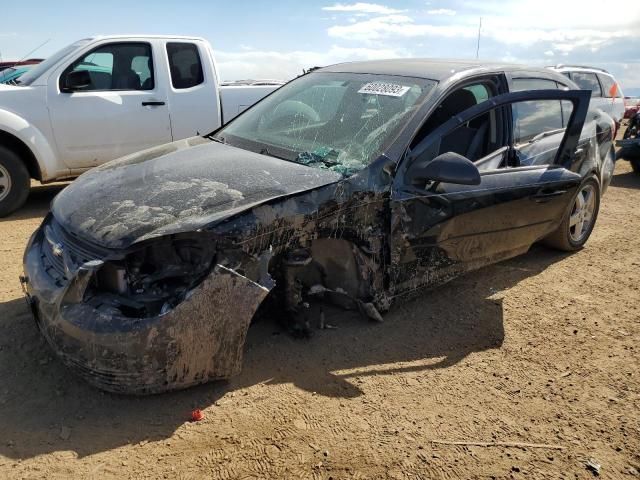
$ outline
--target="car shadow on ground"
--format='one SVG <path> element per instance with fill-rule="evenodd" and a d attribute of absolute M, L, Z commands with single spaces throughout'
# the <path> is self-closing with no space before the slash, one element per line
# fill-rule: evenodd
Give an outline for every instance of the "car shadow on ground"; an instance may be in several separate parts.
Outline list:
<path fill-rule="evenodd" d="M 630 189 L 640 189 L 640 175 L 631 171 L 612 176 L 611 185 L 613 187 L 625 188 Z"/>
<path fill-rule="evenodd" d="M 34 182 L 32 185 L 28 199 L 24 206 L 15 212 L 4 218 L 0 218 L 0 222 L 23 220 L 45 216 L 49 209 L 50 204 L 54 197 L 68 185 L 68 183 L 59 183 L 44 185 Z"/>
<path fill-rule="evenodd" d="M 168 439 L 186 420 L 191 409 L 208 407 L 228 393 L 260 383 L 267 385 L 291 383 L 304 390 L 331 397 L 352 398 L 363 394 L 358 385 L 358 377 L 366 375 L 385 375 L 410 371 L 428 372 L 454 365 L 472 353 L 501 347 L 504 339 L 503 312 L 501 293 L 525 279 L 537 274 L 566 256 L 535 245 L 530 254 L 472 273 L 409 302 L 402 302 L 387 314 L 383 323 L 370 323 L 349 312 L 329 310 L 326 321 L 338 328 L 318 330 L 310 340 L 296 340 L 281 331 L 274 320 L 262 320 L 251 327 L 245 350 L 244 368 L 241 374 L 228 382 L 216 382 L 178 392 L 145 397 L 118 396 L 96 390 L 74 376 L 54 358 L 35 326 L 24 300 L 19 298 L 0 304 L 0 421 L 2 432 L 0 454 L 13 459 L 24 459 L 56 451 L 72 450 L 82 457 L 130 444 Z"/>

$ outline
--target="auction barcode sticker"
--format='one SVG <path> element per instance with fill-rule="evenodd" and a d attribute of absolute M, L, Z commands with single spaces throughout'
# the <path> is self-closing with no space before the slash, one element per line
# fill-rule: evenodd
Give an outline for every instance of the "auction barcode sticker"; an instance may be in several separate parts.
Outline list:
<path fill-rule="evenodd" d="M 409 92 L 410 87 L 396 84 L 380 82 L 372 82 L 364 85 L 358 92 L 358 93 L 364 94 L 383 95 L 396 97 L 400 97 L 404 95 L 408 90 Z"/>

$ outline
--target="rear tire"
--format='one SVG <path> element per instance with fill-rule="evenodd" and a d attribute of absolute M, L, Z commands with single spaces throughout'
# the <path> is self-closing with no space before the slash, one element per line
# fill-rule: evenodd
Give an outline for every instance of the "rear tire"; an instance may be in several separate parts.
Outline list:
<path fill-rule="evenodd" d="M 631 159 L 630 162 L 634 173 L 640 175 L 640 159 Z"/>
<path fill-rule="evenodd" d="M 590 237 L 596 222 L 599 210 L 600 202 L 600 186 L 598 180 L 593 176 L 584 181 L 573 199 L 570 207 L 565 213 L 562 222 L 557 230 L 544 239 L 543 243 L 551 247 L 564 251 L 575 251 L 581 249 Z"/>
<path fill-rule="evenodd" d="M 0 217 L 6 216 L 21 207 L 26 201 L 28 197 L 30 188 L 30 175 L 25 165 L 17 154 L 6 147 L 0 146 Z"/>

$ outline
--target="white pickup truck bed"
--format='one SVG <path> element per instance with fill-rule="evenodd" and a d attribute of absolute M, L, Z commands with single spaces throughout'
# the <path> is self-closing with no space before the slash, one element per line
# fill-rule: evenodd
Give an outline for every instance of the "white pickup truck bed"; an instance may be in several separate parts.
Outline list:
<path fill-rule="evenodd" d="M 240 113 L 273 91 L 278 86 L 223 86 L 219 87 L 221 105 L 222 109 L 222 115 L 225 123 L 226 123 Z"/>

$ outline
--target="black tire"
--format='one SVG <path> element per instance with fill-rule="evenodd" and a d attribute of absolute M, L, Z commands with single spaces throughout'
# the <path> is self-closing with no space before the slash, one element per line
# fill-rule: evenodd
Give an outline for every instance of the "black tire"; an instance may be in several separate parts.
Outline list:
<path fill-rule="evenodd" d="M 572 199 L 570 206 L 565 213 L 562 222 L 556 231 L 555 231 L 543 240 L 544 244 L 553 248 L 565 251 L 576 251 L 582 248 L 589 238 L 596 223 L 600 204 L 600 186 L 596 176 L 591 176 L 584 181 Z M 572 215 L 576 212 L 576 204 L 578 195 L 584 195 L 584 192 L 588 191 L 591 188 L 594 195 L 593 199 L 594 203 L 589 225 L 580 230 L 582 233 L 578 235 L 575 231 L 576 226 L 570 225 Z M 574 227 L 574 231 L 570 230 Z"/>
<path fill-rule="evenodd" d="M 634 173 L 640 175 L 640 159 L 636 159 L 638 158 L 634 159 L 631 159 L 630 162 Z"/>
<path fill-rule="evenodd" d="M 0 146 L 0 217 L 3 217 L 13 212 L 22 206 L 26 201 L 29 194 L 30 186 L 30 175 L 25 165 L 17 154 L 6 147 Z"/>

